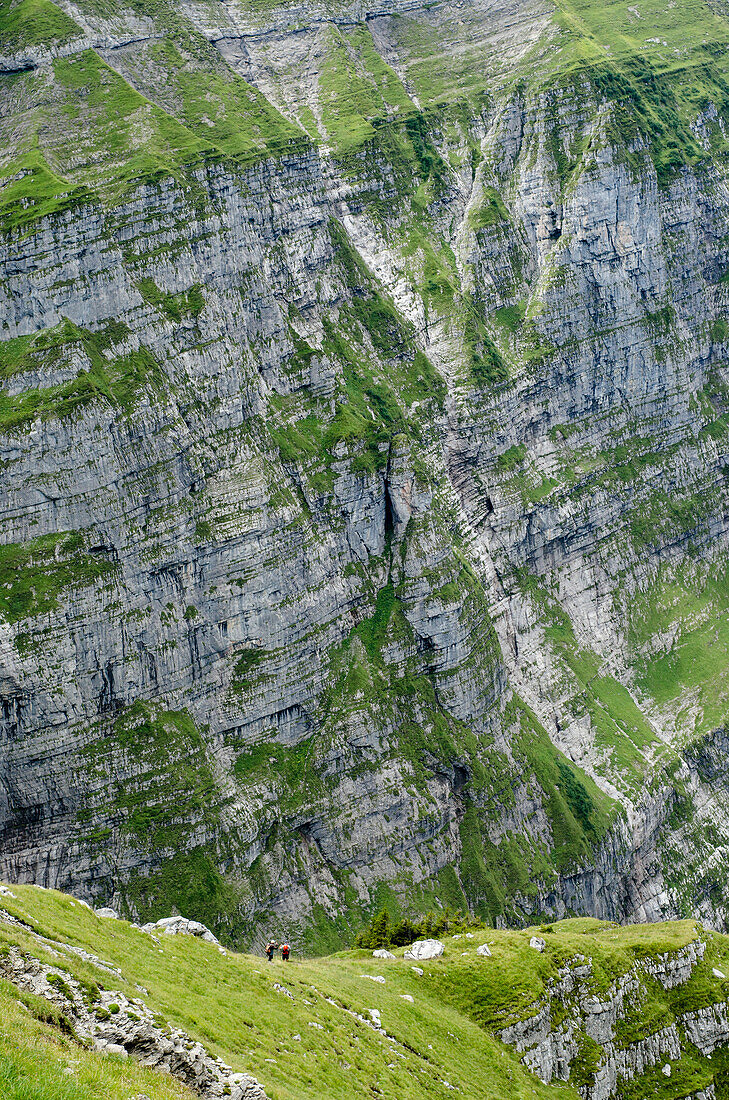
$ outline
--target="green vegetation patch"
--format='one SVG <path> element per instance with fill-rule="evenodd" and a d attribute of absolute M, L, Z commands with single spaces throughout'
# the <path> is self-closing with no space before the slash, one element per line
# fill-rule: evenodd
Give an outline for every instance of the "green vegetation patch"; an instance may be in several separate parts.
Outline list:
<path fill-rule="evenodd" d="M 534 776 L 543 793 L 543 802 L 550 824 L 553 848 L 551 854 L 555 867 L 562 873 L 590 863 L 598 847 L 610 828 L 615 810 L 612 800 L 599 789 L 592 779 L 573 764 L 553 745 L 544 729 L 527 706 L 514 697 L 504 718 L 519 721 L 519 732 L 515 741 L 515 748 L 527 765 L 526 774 Z"/>
<path fill-rule="evenodd" d="M 104 558 L 91 554 L 86 550 L 87 540 L 83 531 L 55 533 L 35 538 L 23 543 L 6 544 L 0 547 L 0 613 L 7 622 L 12 623 L 57 610 L 63 594 L 77 589 L 91 586 L 103 581 L 107 581 L 117 573 L 119 565 Z"/>
<path fill-rule="evenodd" d="M 109 355 L 110 350 L 126 336 L 129 331 L 123 323 L 111 322 L 102 330 L 93 333 L 66 320 L 53 328 L 28 337 L 16 338 L 0 343 L 0 378 L 11 379 L 13 388 L 17 386 L 18 376 L 25 372 L 74 370 L 74 376 L 68 380 L 47 386 L 29 388 L 16 393 L 0 390 L 0 431 L 8 432 L 26 427 L 35 420 L 68 417 L 94 401 L 102 399 L 126 413 L 132 411 L 142 391 L 161 393 L 164 375 L 161 366 L 146 347 L 118 356 Z"/>
<path fill-rule="evenodd" d="M 493 187 L 489 186 L 484 189 L 482 200 L 477 206 L 472 207 L 469 213 L 469 221 L 472 228 L 477 231 L 504 223 L 509 220 L 508 211 L 499 192 Z"/>
<path fill-rule="evenodd" d="M 414 112 L 415 107 L 396 74 L 377 51 L 368 28 L 364 25 L 345 29 L 329 23 L 325 32 L 326 52 L 319 73 L 319 101 L 323 122 L 328 136 L 339 151 L 346 152 L 363 144 L 374 136 L 373 120 L 387 119 L 395 110 Z"/>
<path fill-rule="evenodd" d="M 193 1100 L 193 1094 L 176 1080 L 135 1063 L 93 1052 L 66 1035 L 58 1011 L 54 1018 L 52 1006 L 42 998 L 34 998 L 29 1009 L 28 996 L 20 994 L 16 987 L 3 980 L 0 984 L 0 1092 L 5 1100 L 99 1100 L 129 1100 L 130 1095 L 145 1095 L 151 1100 Z"/>
<path fill-rule="evenodd" d="M 0 55 L 12 55 L 25 47 L 42 46 L 48 48 L 55 44 L 60 45 L 84 36 L 82 28 L 58 6 L 48 0 L 0 0 Z"/>
<path fill-rule="evenodd" d="M 144 299 L 167 317 L 171 321 L 178 323 L 188 316 L 197 320 L 204 307 L 205 301 L 200 284 L 195 284 L 185 291 L 177 294 L 162 292 L 151 278 L 145 278 L 137 285 Z"/>
<path fill-rule="evenodd" d="M 688 563 L 679 571 L 669 566 L 662 566 L 650 584 L 634 594 L 628 609 L 628 638 L 640 687 L 661 706 L 679 702 L 682 698 L 700 703 L 700 713 L 685 716 L 689 733 L 699 734 L 716 728 L 729 717 L 729 689 L 726 684 L 729 665 L 729 575 L 725 563 L 721 561 L 714 567 Z M 670 643 L 654 643 L 653 639 L 668 638 Z"/>
<path fill-rule="evenodd" d="M 193 134 L 204 124 L 207 138 L 217 152 L 241 165 L 260 159 L 261 155 L 279 155 L 286 152 L 303 151 L 310 143 L 303 133 L 272 106 L 260 91 L 227 68 L 221 68 L 217 54 L 204 39 L 196 37 L 190 28 L 154 44 L 149 52 L 151 62 L 143 90 L 149 99 L 156 101 L 161 91 L 154 84 L 161 68 L 163 74 L 163 105 Z"/>

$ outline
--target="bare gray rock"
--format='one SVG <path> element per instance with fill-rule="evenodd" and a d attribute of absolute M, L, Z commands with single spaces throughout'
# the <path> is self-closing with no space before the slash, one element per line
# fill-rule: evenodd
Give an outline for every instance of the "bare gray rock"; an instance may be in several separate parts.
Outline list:
<path fill-rule="evenodd" d="M 78 1038 L 89 1042 L 98 1051 L 124 1057 L 132 1057 L 143 1064 L 171 1073 L 206 1100 L 217 1100 L 224 1095 L 236 1100 L 266 1100 L 265 1090 L 253 1077 L 234 1072 L 220 1060 L 209 1055 L 202 1045 L 172 1026 L 160 1027 L 154 1013 L 140 1000 L 130 1001 L 118 990 L 101 990 L 96 1004 L 87 1004 L 88 994 L 68 972 L 24 954 L 12 945 L 0 958 L 0 973 L 19 988 L 44 998 L 61 1010 L 73 1027 Z"/>
<path fill-rule="evenodd" d="M 408 960 L 415 960 L 419 961 L 428 960 L 442 956 L 445 949 L 444 943 L 434 939 L 417 940 L 404 952 L 404 958 Z"/>

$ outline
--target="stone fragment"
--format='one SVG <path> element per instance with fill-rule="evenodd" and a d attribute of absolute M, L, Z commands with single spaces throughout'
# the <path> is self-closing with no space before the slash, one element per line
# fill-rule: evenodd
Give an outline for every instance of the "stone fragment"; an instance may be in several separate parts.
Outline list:
<path fill-rule="evenodd" d="M 126 1058 L 128 1057 L 126 1049 L 120 1044 L 109 1042 L 102 1040 L 97 1040 L 95 1044 L 98 1050 L 100 1050 L 107 1054 L 111 1054 Z"/>
<path fill-rule="evenodd" d="M 119 915 L 113 908 L 107 907 L 102 907 L 95 910 L 96 915 L 102 918 L 119 919 Z"/>
<path fill-rule="evenodd" d="M 381 1015 L 379 1010 L 375 1009 L 370 1009 L 369 1012 L 370 1017 L 373 1023 L 377 1028 L 381 1028 Z"/>
<path fill-rule="evenodd" d="M 420 976 L 422 976 L 424 972 L 422 968 L 416 966 L 412 966 L 411 968 L 414 972 Z"/>
<path fill-rule="evenodd" d="M 390 959 L 394 959 L 395 955 L 389 951 L 383 948 L 373 950 L 372 955 L 375 958 Z"/>
<path fill-rule="evenodd" d="M 401 993 L 400 998 L 405 1000 L 412 1004 L 413 1002 L 414 1004 L 414 999 L 411 995 L 407 994 L 402 994 Z"/>
<path fill-rule="evenodd" d="M 672 1072 L 670 1064 L 666 1063 L 662 1068 L 662 1072 L 665 1077 L 670 1077 Z"/>
<path fill-rule="evenodd" d="M 362 974 L 361 977 L 383 984 L 385 983 L 385 979 L 383 976 L 366 974 Z"/>
<path fill-rule="evenodd" d="M 485 957 L 491 957 L 491 952 L 489 946 L 486 944 L 481 944 L 476 950 L 477 955 Z"/>
<path fill-rule="evenodd" d="M 404 954 L 404 959 L 423 960 L 428 960 L 443 955 L 445 948 L 443 943 L 434 939 L 416 940 Z"/>
<path fill-rule="evenodd" d="M 720 970 L 716 968 L 712 968 L 712 973 L 714 977 L 724 980 L 726 975 Z"/>
<path fill-rule="evenodd" d="M 540 937 L 532 936 L 529 942 L 529 946 L 539 952 L 543 952 L 545 950 L 546 944 L 544 939 Z"/>

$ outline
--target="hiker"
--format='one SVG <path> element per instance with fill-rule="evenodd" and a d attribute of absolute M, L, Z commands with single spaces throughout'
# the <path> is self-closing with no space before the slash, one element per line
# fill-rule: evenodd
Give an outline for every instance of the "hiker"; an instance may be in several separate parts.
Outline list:
<path fill-rule="evenodd" d="M 269 962 L 272 962 L 275 949 L 275 945 L 273 941 L 269 941 L 269 942 L 265 950 L 265 952 Z"/>
<path fill-rule="evenodd" d="M 288 961 L 290 954 L 290 949 L 289 944 L 285 943 L 281 945 L 281 955 L 283 961 Z"/>

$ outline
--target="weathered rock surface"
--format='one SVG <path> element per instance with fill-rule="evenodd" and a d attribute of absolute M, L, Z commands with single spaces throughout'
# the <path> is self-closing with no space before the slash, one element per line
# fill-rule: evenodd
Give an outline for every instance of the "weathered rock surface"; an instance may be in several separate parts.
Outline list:
<path fill-rule="evenodd" d="M 48 965 L 24 954 L 12 944 L 0 958 L 0 973 L 20 989 L 44 998 L 60 1010 L 72 1026 L 77 1038 L 91 1042 L 97 1051 L 135 1058 L 143 1064 L 173 1074 L 206 1100 L 213 1100 L 225 1096 L 237 1100 L 266 1100 L 266 1093 L 260 1084 L 248 1075 L 234 1072 L 225 1064 L 209 1055 L 202 1046 L 180 1030 L 172 1027 L 160 1027 L 153 1014 L 141 1000 L 130 1001 L 119 991 L 101 989 L 95 998 L 64 970 Z"/>
<path fill-rule="evenodd" d="M 297 942 L 353 904 L 367 909 L 383 882 L 407 897 L 415 886 L 465 900 L 497 923 L 576 912 L 640 921 L 692 912 L 723 928 L 729 911 L 721 872 L 729 847 L 727 636 L 729 249 L 723 79 L 703 34 L 683 34 L 674 79 L 710 72 L 693 98 L 704 105 L 691 130 L 672 109 L 659 139 L 644 126 L 675 95 L 659 40 L 642 42 L 628 67 L 608 51 L 598 66 L 574 67 L 563 30 L 542 3 L 397 4 L 253 10 L 183 4 L 183 37 L 152 12 L 105 17 L 99 6 L 79 0 L 61 37 L 3 45 L 0 79 L 13 81 L 0 129 L 8 163 L 0 279 L 2 371 L 0 521 L 0 875 L 72 890 L 139 920 L 180 909 L 234 943 L 272 934 Z M 659 99 L 625 126 L 626 87 Z M 372 100 L 364 115 L 340 117 L 349 103 Z M 337 72 L 338 92 L 318 76 Z M 603 31 L 584 32 L 590 51 Z"/>
<path fill-rule="evenodd" d="M 143 925 L 142 930 L 149 933 L 163 933 L 168 935 L 183 934 L 197 936 L 210 943 L 218 944 L 219 942 L 206 926 L 199 922 L 179 916 L 174 916 L 166 918 L 162 918 L 156 922 Z M 102 911 L 96 911 L 101 916 L 107 915 Z"/>
<path fill-rule="evenodd" d="M 420 961 L 427 960 L 439 957 L 444 953 L 445 947 L 443 943 L 434 939 L 417 940 L 404 952 L 404 958 L 408 960 L 415 960 Z"/>
<path fill-rule="evenodd" d="M 593 960 L 578 956 L 562 968 L 558 981 L 551 983 L 537 1012 L 501 1030 L 501 1040 L 515 1046 L 525 1062 L 543 1081 L 566 1080 L 590 1043 L 596 1056 L 589 1083 L 581 1084 L 579 1090 L 585 1100 L 607 1100 L 620 1094 L 621 1084 L 659 1068 L 666 1077 L 665 1067 L 691 1053 L 691 1044 L 706 1055 L 729 1041 L 729 1024 L 724 1003 L 694 1011 L 675 1011 L 676 1021 L 645 1034 L 631 1022 L 633 1014 L 647 1011 L 656 983 L 664 990 L 679 990 L 690 980 L 705 954 L 706 943 L 699 938 L 681 949 L 637 962 L 632 970 L 620 976 L 599 996 L 592 991 Z M 696 1095 L 713 1096 L 713 1087 Z"/>

